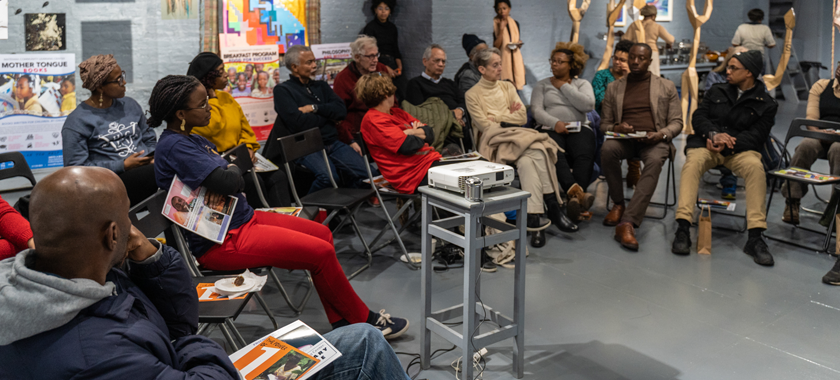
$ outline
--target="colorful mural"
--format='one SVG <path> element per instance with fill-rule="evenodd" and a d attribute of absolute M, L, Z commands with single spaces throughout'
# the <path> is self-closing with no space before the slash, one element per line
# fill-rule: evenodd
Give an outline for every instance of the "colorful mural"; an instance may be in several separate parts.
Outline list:
<path fill-rule="evenodd" d="M 306 0 L 224 0 L 225 8 L 221 44 L 228 47 L 243 46 L 269 45 L 274 44 L 279 45 L 279 53 L 283 54 L 288 47 L 295 45 L 307 45 L 306 36 Z"/>

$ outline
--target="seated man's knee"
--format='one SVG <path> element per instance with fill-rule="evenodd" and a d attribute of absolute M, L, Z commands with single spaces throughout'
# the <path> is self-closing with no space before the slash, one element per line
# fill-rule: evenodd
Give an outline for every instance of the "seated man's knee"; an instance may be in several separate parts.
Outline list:
<path fill-rule="evenodd" d="M 605 141 L 601 148 L 601 155 L 602 159 L 619 160 L 621 151 L 621 144 L 615 140 L 610 139 Z"/>

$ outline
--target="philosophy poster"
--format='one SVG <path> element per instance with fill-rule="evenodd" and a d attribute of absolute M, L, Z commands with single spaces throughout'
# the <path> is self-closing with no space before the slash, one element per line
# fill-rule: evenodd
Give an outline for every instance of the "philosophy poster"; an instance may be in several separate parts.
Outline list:
<path fill-rule="evenodd" d="M 232 47 L 221 46 L 221 48 L 221 56 L 225 64 L 226 75 L 228 76 L 228 85 L 224 90 L 232 95 L 240 105 L 249 123 L 256 135 L 258 141 L 265 141 L 270 133 L 277 115 L 274 109 L 273 96 L 273 87 L 288 78 L 280 78 L 278 49 L 275 45 Z"/>
<path fill-rule="evenodd" d="M 35 14 L 25 14 L 25 27 L 26 51 L 49 51 L 66 50 L 66 31 L 65 14 L 61 13 L 56 14 L 46 13 L 37 13 Z"/>
<path fill-rule="evenodd" d="M 314 79 L 319 80 L 327 81 L 332 88 L 336 75 L 348 65 L 353 62 L 350 46 L 350 43 L 334 43 L 332 44 L 326 44 L 312 45 L 311 48 L 317 62 L 317 66 Z"/>
<path fill-rule="evenodd" d="M 277 46 L 278 51 L 281 55 L 290 47 L 294 45 L 306 45 L 306 29 L 307 25 L 306 16 L 306 0 L 224 0 L 224 7 L 222 29 L 220 35 L 220 47 L 244 46 L 271 45 Z"/>
<path fill-rule="evenodd" d="M 161 19 L 165 20 L 188 19 L 197 19 L 199 11 L 197 0 L 161 0 Z"/>
<path fill-rule="evenodd" d="M 75 54 L 16 54 L 12 55 L 0 54 L 0 152 L 21 151 L 32 169 L 59 167 L 63 166 L 61 130 L 67 115 L 76 108 L 75 77 Z M 5 168 L 4 164 L 0 164 L 0 169 Z"/>

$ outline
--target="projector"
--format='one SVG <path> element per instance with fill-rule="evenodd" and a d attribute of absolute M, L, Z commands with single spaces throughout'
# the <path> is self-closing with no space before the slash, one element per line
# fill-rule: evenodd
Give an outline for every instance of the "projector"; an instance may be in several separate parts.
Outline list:
<path fill-rule="evenodd" d="M 513 168 L 509 166 L 485 161 L 469 161 L 446 165 L 431 167 L 428 172 L 428 182 L 430 187 L 440 188 L 461 193 L 465 193 L 466 183 L 467 178 L 476 177 L 481 179 L 485 190 L 490 188 L 512 184 L 515 173 Z"/>

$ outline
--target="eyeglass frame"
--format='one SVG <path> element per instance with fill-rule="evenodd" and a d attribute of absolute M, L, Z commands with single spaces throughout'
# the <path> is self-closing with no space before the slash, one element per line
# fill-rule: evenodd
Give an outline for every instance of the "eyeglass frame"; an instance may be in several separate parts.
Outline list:
<path fill-rule="evenodd" d="M 204 106 L 191 108 L 186 108 L 182 110 L 188 111 L 193 110 L 202 109 L 206 110 L 210 105 L 209 104 L 209 96 L 207 96 L 204 102 L 205 103 Z"/>
<path fill-rule="evenodd" d="M 121 75 L 116 78 L 116 80 L 103 82 L 102 85 L 103 86 L 113 83 L 127 83 L 126 77 L 126 73 L 123 69 L 123 71 L 121 71 Z"/>
<path fill-rule="evenodd" d="M 571 60 L 565 61 L 558 61 L 551 59 L 548 60 L 550 64 L 555 64 L 560 65 L 562 63 L 566 63 L 570 64 L 572 62 Z"/>
<path fill-rule="evenodd" d="M 361 57 L 362 57 L 370 59 L 370 60 L 377 59 L 381 56 L 381 53 L 375 53 L 377 54 L 361 55 Z"/>

